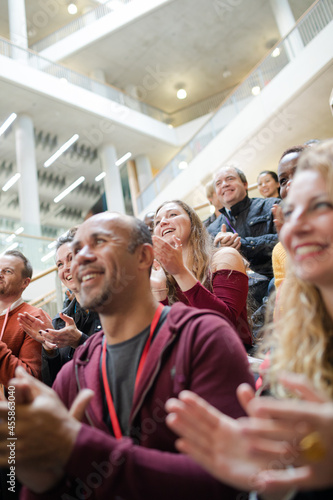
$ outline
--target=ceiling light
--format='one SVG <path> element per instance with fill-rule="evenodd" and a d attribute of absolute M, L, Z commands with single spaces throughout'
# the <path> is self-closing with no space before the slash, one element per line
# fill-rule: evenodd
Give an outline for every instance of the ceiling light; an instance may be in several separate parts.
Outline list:
<path fill-rule="evenodd" d="M 44 262 L 48 260 L 55 255 L 55 250 L 53 250 L 41 258 L 41 261 Z"/>
<path fill-rule="evenodd" d="M 24 229 L 22 226 L 18 228 L 15 232 L 16 236 L 17 235 L 21 234 L 24 230 Z"/>
<path fill-rule="evenodd" d="M 49 245 L 48 243 L 47 247 L 50 249 L 53 248 L 57 245 L 57 240 L 52 241 Z"/>
<path fill-rule="evenodd" d="M 84 178 L 86 177 L 82 176 L 79 178 L 72 184 L 61 193 L 55 198 L 54 197 L 54 202 L 57 203 L 66 196 L 77 187 L 86 179 Z"/>
<path fill-rule="evenodd" d="M 187 93 L 185 89 L 181 88 L 177 91 L 177 98 L 181 100 L 186 98 L 187 97 Z"/>
<path fill-rule="evenodd" d="M 79 136 L 78 134 L 75 134 L 52 155 L 44 164 L 44 167 L 48 167 L 68 149 L 78 140 Z"/>
<path fill-rule="evenodd" d="M 101 173 L 95 177 L 95 181 L 98 182 L 103 179 L 106 175 L 106 174 L 107 173 L 103 172 Z"/>
<path fill-rule="evenodd" d="M 122 157 L 115 162 L 116 166 L 119 166 L 132 156 L 133 155 L 129 152 L 127 153 Z"/>
<path fill-rule="evenodd" d="M 12 113 L 6 120 L 0 128 L 0 136 L 7 130 L 17 117 L 17 115 L 16 113 Z"/>
<path fill-rule="evenodd" d="M 75 4 L 71 2 L 71 4 L 70 2 L 67 8 L 69 14 L 74 15 L 76 14 L 78 10 L 76 5 Z"/>
<path fill-rule="evenodd" d="M 11 250 L 13 250 L 18 247 L 19 243 L 17 242 L 15 243 L 14 243 L 7 248 L 3 253 L 7 252 Z"/>
<path fill-rule="evenodd" d="M 11 187 L 15 184 L 20 177 L 21 175 L 20 173 L 16 173 L 12 178 L 8 180 L 6 184 L 2 187 L 2 190 L 6 192 Z"/>
<path fill-rule="evenodd" d="M 272 53 L 271 55 L 274 59 L 275 58 L 279 56 L 281 52 L 279 47 L 276 47 Z"/>
<path fill-rule="evenodd" d="M 261 90 L 260 87 L 261 86 L 254 86 L 251 91 L 254 96 L 255 96 L 259 95 Z"/>
<path fill-rule="evenodd" d="M 10 242 L 14 239 L 15 239 L 16 235 L 15 234 L 11 234 L 11 235 L 7 237 L 5 241 L 9 243 Z"/>
<path fill-rule="evenodd" d="M 188 167 L 188 163 L 185 161 L 181 161 L 178 166 L 179 169 L 186 169 Z"/>

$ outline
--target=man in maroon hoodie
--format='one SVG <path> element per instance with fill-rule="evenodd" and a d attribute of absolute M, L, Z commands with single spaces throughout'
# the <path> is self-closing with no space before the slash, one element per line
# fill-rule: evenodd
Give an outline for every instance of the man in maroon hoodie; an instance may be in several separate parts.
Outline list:
<path fill-rule="evenodd" d="M 103 213 L 90 218 L 79 227 L 74 240 L 72 273 L 80 288 L 80 301 L 84 306 L 99 313 L 103 331 L 90 338 L 77 350 L 73 359 L 63 367 L 53 386 L 63 403 L 59 400 L 54 391 L 19 371 L 12 385 L 16 387 L 16 430 L 17 444 L 16 471 L 19 478 L 27 487 L 21 497 L 25 499 L 136 499 L 149 500 L 236 499 L 239 492 L 217 481 L 186 456 L 177 453 L 174 444 L 176 437 L 166 426 L 164 405 L 167 399 L 185 389 L 194 391 L 226 414 L 235 418 L 245 415 L 236 399 L 236 387 L 243 382 L 253 383 L 244 349 L 231 324 L 218 313 L 191 308 L 181 304 L 163 308 L 153 297 L 150 288 L 150 271 L 153 260 L 153 250 L 149 230 L 142 222 L 134 218 L 113 213 Z M 0 418 L 6 418 L 5 405 L 0 403 Z M 5 446 L 0 445 L 0 465 L 5 455 Z M 5 436 L 5 428 L 0 424 L 0 443 Z M 80 389 L 92 389 L 93 393 Z"/>

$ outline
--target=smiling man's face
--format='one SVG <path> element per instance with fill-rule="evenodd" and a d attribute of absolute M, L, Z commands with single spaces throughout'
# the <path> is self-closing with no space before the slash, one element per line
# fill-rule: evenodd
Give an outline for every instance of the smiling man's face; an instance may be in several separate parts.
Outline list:
<path fill-rule="evenodd" d="M 79 286 L 80 302 L 84 307 L 103 313 L 110 313 L 119 301 L 126 300 L 126 289 L 129 284 L 127 277 L 135 275 L 135 255 L 129 252 L 128 248 L 131 231 L 131 225 L 127 218 L 118 214 L 103 213 L 92 217 L 83 223 L 79 228 L 76 234 L 72 245 L 73 253 L 73 259 L 71 269 L 74 282 Z M 131 286 L 135 285 L 132 281 Z"/>
<path fill-rule="evenodd" d="M 243 183 L 238 174 L 232 167 L 227 167 L 222 169 L 216 174 L 215 179 L 215 186 L 216 192 L 221 198 L 224 206 L 229 209 L 236 204 L 244 199 L 246 195 L 247 191 L 247 183 Z"/>

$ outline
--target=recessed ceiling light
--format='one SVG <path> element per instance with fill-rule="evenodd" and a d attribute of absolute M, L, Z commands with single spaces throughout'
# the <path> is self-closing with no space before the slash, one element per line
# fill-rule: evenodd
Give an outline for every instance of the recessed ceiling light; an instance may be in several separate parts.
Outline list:
<path fill-rule="evenodd" d="M 20 173 L 16 173 L 15 175 L 8 180 L 2 188 L 2 190 L 6 192 L 8 190 L 15 184 L 20 177 L 21 175 Z"/>
<path fill-rule="evenodd" d="M 106 175 L 106 174 L 107 173 L 103 172 L 101 173 L 95 177 L 95 181 L 98 182 L 103 179 Z"/>
<path fill-rule="evenodd" d="M 251 91 L 254 96 L 255 94 L 255 96 L 259 95 L 261 90 L 260 87 L 261 86 L 254 86 Z"/>
<path fill-rule="evenodd" d="M 177 98 L 181 100 L 186 98 L 187 97 L 187 93 L 185 89 L 181 88 L 177 91 Z"/>
<path fill-rule="evenodd" d="M 274 59 L 275 58 L 279 56 L 281 52 L 279 47 L 276 47 L 272 53 L 271 55 Z"/>
<path fill-rule="evenodd" d="M 17 117 L 17 115 L 16 113 L 12 113 L 5 121 L 0 128 L 0 136 L 7 130 Z"/>
<path fill-rule="evenodd" d="M 182 161 L 178 164 L 178 168 L 181 169 L 186 169 L 188 167 L 188 163 L 186 161 Z"/>
<path fill-rule="evenodd" d="M 72 2 L 68 5 L 67 9 L 69 14 L 74 15 L 78 12 L 77 6 L 73 3 Z"/>
<path fill-rule="evenodd" d="M 49 167 L 55 161 L 68 149 L 78 140 L 79 136 L 78 134 L 74 134 L 71 138 L 58 149 L 44 164 L 45 168 Z"/>
<path fill-rule="evenodd" d="M 66 196 L 77 187 L 86 179 L 84 178 L 86 177 L 82 176 L 79 178 L 55 198 L 54 197 L 54 202 L 57 203 Z"/>
<path fill-rule="evenodd" d="M 127 153 L 123 156 L 120 158 L 115 162 L 116 166 L 120 166 L 122 164 L 133 155 L 129 152 Z"/>

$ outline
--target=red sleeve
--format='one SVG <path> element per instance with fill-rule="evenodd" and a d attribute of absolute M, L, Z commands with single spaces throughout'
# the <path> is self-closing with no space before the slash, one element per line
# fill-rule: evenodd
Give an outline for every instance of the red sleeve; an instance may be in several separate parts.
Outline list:
<path fill-rule="evenodd" d="M 247 307 L 246 307 L 248 291 L 248 276 L 238 271 L 220 270 L 213 273 L 212 280 L 213 293 L 208 290 L 199 282 L 190 289 L 183 293 L 193 307 L 210 309 L 224 314 L 234 325 L 243 343 L 248 345 L 252 345 L 252 337 L 247 318 Z"/>

